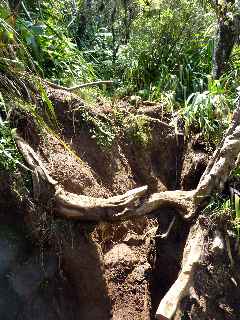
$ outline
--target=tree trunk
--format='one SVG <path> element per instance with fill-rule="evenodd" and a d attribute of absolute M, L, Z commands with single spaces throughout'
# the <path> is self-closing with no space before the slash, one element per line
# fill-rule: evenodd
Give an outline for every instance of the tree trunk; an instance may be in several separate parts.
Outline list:
<path fill-rule="evenodd" d="M 217 12 L 218 18 L 218 28 L 213 56 L 213 79 L 219 79 L 223 74 L 226 70 L 234 45 L 237 39 L 238 34 L 238 30 L 237 26 L 239 23 L 239 15 L 233 12 L 233 19 L 229 13 L 229 5 L 234 6 L 234 0 L 227 0 L 224 5 L 220 4 L 215 4 L 215 8 Z"/>

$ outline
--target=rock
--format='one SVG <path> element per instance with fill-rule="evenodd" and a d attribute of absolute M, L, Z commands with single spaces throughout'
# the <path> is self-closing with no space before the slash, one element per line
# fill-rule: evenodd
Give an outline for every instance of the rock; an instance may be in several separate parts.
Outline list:
<path fill-rule="evenodd" d="M 51 297 L 44 298 L 44 297 L 38 294 L 33 296 L 32 299 L 32 303 L 29 303 L 25 304 L 23 312 L 22 312 L 19 320 L 58 320 L 56 319 L 63 320 L 65 315 L 61 315 L 61 311 L 60 311 L 58 306 L 58 308 L 56 308 L 56 303 L 55 301 L 55 306 L 52 304 Z"/>
<path fill-rule="evenodd" d="M 215 235 L 212 243 L 212 251 L 216 253 L 217 252 L 221 252 L 223 251 L 225 246 L 224 243 L 224 239 L 222 235 L 219 231 L 215 231 Z"/>
<path fill-rule="evenodd" d="M 13 267 L 15 267 L 25 259 L 27 250 L 28 248 L 25 236 L 26 235 L 21 232 L 21 228 L 17 228 L 16 224 L 6 223 L 0 221 L 0 285 L 0 320 L 14 320 L 18 318 L 19 311 L 22 307 L 22 303 L 21 299 L 9 283 L 10 275 L 12 271 Z M 8 218 L 10 215 L 8 211 Z"/>
<path fill-rule="evenodd" d="M 135 105 L 136 105 L 141 101 L 141 97 L 140 96 L 132 95 L 129 100 L 130 104 Z"/>
<path fill-rule="evenodd" d="M 2 278 L 1 276 L 0 281 L 0 319 L 3 320 L 13 320 L 17 319 L 18 314 L 19 310 L 22 306 L 22 301 L 10 286 L 7 278 Z"/>
<path fill-rule="evenodd" d="M 0 239 L 0 253 L 1 251 L 0 260 L 0 275 L 3 275 L 10 267 L 16 260 L 18 253 L 17 247 L 7 240 Z"/>

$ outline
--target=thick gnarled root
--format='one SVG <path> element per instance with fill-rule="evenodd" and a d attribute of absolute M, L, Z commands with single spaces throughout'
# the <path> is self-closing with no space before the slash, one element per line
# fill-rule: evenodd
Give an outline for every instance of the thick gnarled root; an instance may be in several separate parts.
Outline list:
<path fill-rule="evenodd" d="M 60 188 L 60 189 L 56 191 L 55 198 L 56 208 L 56 212 L 64 217 L 69 219 L 73 219 L 89 221 L 118 220 L 120 221 L 119 212 L 123 212 L 123 213 L 127 210 L 132 210 L 138 206 L 141 198 L 145 195 L 148 189 L 147 185 L 129 191 L 122 195 L 111 197 L 106 199 L 104 198 L 97 198 L 80 195 L 69 193 Z"/>
<path fill-rule="evenodd" d="M 145 186 L 131 190 L 122 195 L 111 197 L 107 199 L 103 198 L 96 198 L 83 195 L 79 195 L 68 192 L 61 187 L 58 182 L 52 179 L 41 160 L 34 150 L 20 137 L 16 135 L 16 142 L 20 151 L 32 172 L 33 180 L 33 190 L 38 194 L 34 197 L 39 199 L 39 194 L 46 191 L 41 189 L 42 184 L 39 182 L 43 181 L 53 187 L 55 191 L 53 191 L 55 207 L 55 213 L 69 219 L 75 219 L 89 221 L 118 220 L 125 220 L 134 217 L 143 216 L 167 206 L 174 208 L 180 213 L 183 218 L 191 213 L 194 209 L 192 200 L 194 195 L 194 191 L 182 191 L 180 190 L 155 193 L 150 196 L 147 196 L 148 187 Z"/>
<path fill-rule="evenodd" d="M 178 190 L 155 193 L 147 197 L 147 186 L 140 187 L 129 191 L 124 194 L 106 199 L 102 198 L 96 198 L 69 193 L 59 186 L 58 182 L 51 178 L 47 170 L 33 149 L 21 138 L 17 136 L 16 139 L 17 144 L 32 172 L 34 184 L 34 189 L 41 193 L 40 187 L 37 184 L 40 179 L 55 187 L 55 200 L 56 206 L 55 211 L 69 219 L 76 219 L 90 221 L 113 220 L 123 220 L 135 217 L 146 215 L 163 207 L 170 207 L 176 209 L 183 219 L 187 220 L 194 217 L 198 208 L 204 201 L 208 197 L 213 193 L 222 190 L 229 174 L 234 167 L 240 150 L 240 126 L 236 126 L 229 136 L 226 136 L 215 160 L 211 167 L 203 176 L 197 188 L 192 191 L 186 191 Z"/>
<path fill-rule="evenodd" d="M 32 172 L 34 188 L 34 192 L 40 194 L 46 192 L 43 188 L 47 184 L 52 186 L 55 206 L 55 213 L 69 219 L 75 219 L 89 221 L 118 220 L 123 220 L 145 215 L 149 214 L 164 207 L 168 207 L 175 208 L 184 220 L 188 220 L 194 218 L 204 202 L 213 194 L 222 190 L 227 179 L 234 168 L 240 151 L 240 106 L 238 105 L 233 117 L 232 124 L 210 162 L 196 189 L 191 191 L 184 191 L 178 190 L 161 192 L 150 195 L 146 194 L 148 190 L 147 186 L 142 187 L 131 190 L 122 195 L 120 195 L 106 199 L 102 198 L 96 198 L 70 193 L 63 189 L 58 182 L 51 178 L 47 170 L 38 156 L 34 151 L 23 139 L 18 136 L 16 138 L 17 145 Z M 182 298 L 187 295 L 192 284 L 194 270 L 201 256 L 204 242 L 205 231 L 201 227 L 199 223 L 192 226 L 184 252 L 182 266 L 179 276 L 160 303 L 157 313 L 157 319 L 172 319 Z M 44 184 L 39 182 L 44 180 Z"/>
<path fill-rule="evenodd" d="M 179 304 L 184 297 L 188 295 L 189 290 L 193 283 L 193 276 L 197 265 L 202 253 L 204 244 L 204 238 L 206 231 L 198 224 L 193 225 L 190 231 L 184 251 L 183 256 L 182 266 L 181 270 L 177 279 L 174 283 L 161 301 L 156 313 L 156 319 L 160 320 L 165 319 L 172 319 L 174 316 Z"/>
<path fill-rule="evenodd" d="M 169 191 L 157 193 L 150 196 L 150 198 L 144 199 L 144 197 L 147 191 L 147 186 L 137 188 L 127 192 L 123 195 L 118 196 L 106 199 L 100 198 L 94 198 L 81 195 L 77 195 L 68 193 L 63 190 L 56 194 L 56 212 L 67 218 L 83 220 L 99 221 L 104 220 L 124 220 L 149 214 L 155 210 L 159 210 L 163 207 L 172 207 L 179 211 L 182 217 L 189 214 L 193 211 L 192 202 L 193 192 L 189 191 Z"/>

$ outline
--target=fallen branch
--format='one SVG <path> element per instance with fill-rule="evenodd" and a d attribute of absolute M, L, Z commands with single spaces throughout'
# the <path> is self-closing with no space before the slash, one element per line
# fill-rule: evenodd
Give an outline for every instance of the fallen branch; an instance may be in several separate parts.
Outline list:
<path fill-rule="evenodd" d="M 114 81 L 108 80 L 98 81 L 81 84 L 71 87 L 65 87 L 51 82 L 45 79 L 44 80 L 42 79 L 43 83 L 44 82 L 53 88 L 63 90 L 70 92 L 72 92 L 78 89 L 80 89 L 88 87 L 103 85 L 103 84 L 107 85 L 111 85 L 115 82 Z"/>

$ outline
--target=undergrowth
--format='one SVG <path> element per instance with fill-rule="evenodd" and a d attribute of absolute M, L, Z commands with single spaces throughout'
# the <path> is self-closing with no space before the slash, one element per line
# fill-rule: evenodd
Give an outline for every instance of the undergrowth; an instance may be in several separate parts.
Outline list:
<path fill-rule="evenodd" d="M 128 44 L 120 47 L 119 51 L 117 64 L 119 75 L 129 92 L 135 92 L 147 99 L 159 99 L 162 93 L 169 91 L 174 91 L 177 99 L 183 101 L 190 93 L 204 90 L 207 82 L 207 75 L 211 73 L 212 63 L 213 37 L 215 28 L 214 21 L 214 16 L 211 10 L 204 11 L 199 2 L 192 1 L 171 0 L 167 2 L 162 2 L 157 9 L 153 10 L 149 9 L 142 12 L 137 17 L 132 25 L 132 33 Z"/>
<path fill-rule="evenodd" d="M 210 217 L 214 218 L 223 219 L 226 230 L 228 229 L 233 230 L 238 241 L 240 241 L 240 192 L 236 189 L 231 186 L 228 194 L 219 194 L 213 197 L 210 201 L 208 205 L 204 210 L 205 213 L 210 215 Z M 237 177 L 234 171 L 231 178 Z M 239 173 L 239 168 L 237 170 Z"/>
<path fill-rule="evenodd" d="M 22 158 L 20 154 L 17 149 L 14 139 L 15 130 L 11 128 L 9 122 L 5 121 L 0 121 L 0 170 L 5 170 L 9 172 L 14 172 L 22 161 Z"/>
<path fill-rule="evenodd" d="M 123 120 L 123 124 L 126 136 L 130 139 L 129 140 L 145 147 L 149 145 L 151 142 L 152 137 L 151 136 L 150 123 L 148 117 L 143 115 L 129 115 Z"/>
<path fill-rule="evenodd" d="M 74 112 L 78 111 L 79 112 L 80 122 L 80 126 L 87 129 L 89 132 L 92 138 L 95 139 L 96 143 L 104 150 L 108 150 L 112 145 L 116 137 L 116 130 L 111 121 L 111 120 L 106 117 L 100 117 L 93 115 L 93 113 L 84 106 L 83 107 L 79 107 L 72 112 Z"/>
<path fill-rule="evenodd" d="M 217 80 L 213 81 L 209 81 L 208 91 L 200 92 L 193 93 L 186 99 L 184 107 L 179 111 L 184 121 L 185 125 L 185 130 L 187 136 L 192 132 L 196 131 L 201 132 L 206 140 L 213 143 L 215 145 L 217 145 L 221 139 L 224 131 L 228 126 L 231 120 L 231 117 L 236 99 L 237 98 L 229 96 L 225 87 L 221 80 Z"/>

